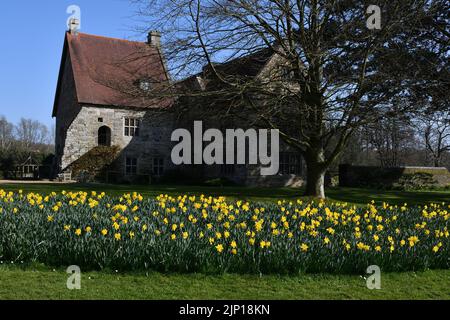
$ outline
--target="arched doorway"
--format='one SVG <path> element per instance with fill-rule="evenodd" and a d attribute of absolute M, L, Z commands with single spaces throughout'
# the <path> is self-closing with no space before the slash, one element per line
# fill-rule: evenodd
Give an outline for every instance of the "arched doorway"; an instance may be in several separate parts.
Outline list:
<path fill-rule="evenodd" d="M 99 128 L 98 133 L 98 145 L 101 146 L 111 146 L 111 130 L 110 128 L 106 126 L 103 126 Z"/>

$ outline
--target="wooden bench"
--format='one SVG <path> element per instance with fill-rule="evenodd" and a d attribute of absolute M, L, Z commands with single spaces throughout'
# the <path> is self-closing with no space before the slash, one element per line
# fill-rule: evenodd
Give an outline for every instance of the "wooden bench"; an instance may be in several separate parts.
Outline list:
<path fill-rule="evenodd" d="M 72 176 L 71 172 L 66 172 L 58 174 L 58 181 L 63 182 L 71 181 L 72 177 Z"/>

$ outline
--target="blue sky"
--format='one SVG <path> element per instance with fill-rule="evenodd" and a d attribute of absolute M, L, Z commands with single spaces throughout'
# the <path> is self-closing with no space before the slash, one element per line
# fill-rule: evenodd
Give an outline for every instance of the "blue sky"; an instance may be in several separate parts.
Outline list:
<path fill-rule="evenodd" d="M 51 114 L 56 86 L 66 26 L 66 21 L 69 16 L 66 12 L 68 6 L 74 4 L 81 8 L 82 32 L 93 34 L 122 38 L 143 40 L 146 36 L 138 34 L 132 30 L 137 24 L 134 14 L 135 8 L 131 7 L 129 0 L 74 0 L 70 1 L 62 0 L 15 0 L 13 1 L 2 1 L 0 9 L 0 115 L 6 116 L 10 122 L 16 123 L 22 117 L 36 119 L 50 126 L 54 123 Z"/>

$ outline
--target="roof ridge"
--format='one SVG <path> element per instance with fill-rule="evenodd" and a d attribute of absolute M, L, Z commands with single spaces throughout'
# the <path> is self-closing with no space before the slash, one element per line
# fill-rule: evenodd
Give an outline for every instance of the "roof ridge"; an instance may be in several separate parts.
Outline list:
<path fill-rule="evenodd" d="M 114 40 L 119 41 L 132 43 L 146 45 L 147 43 L 143 41 L 131 40 L 124 39 L 111 37 L 104 36 L 91 34 L 79 32 L 78 31 L 78 35 L 90 37 L 93 37 L 108 40 Z M 70 32 L 66 32 L 69 34 L 70 34 Z"/>
<path fill-rule="evenodd" d="M 227 65 L 225 64 L 236 62 L 240 60 L 249 59 L 253 58 L 258 55 L 262 53 L 267 51 L 268 52 L 272 55 L 275 53 L 270 47 L 263 47 L 265 48 L 260 48 L 260 49 L 250 53 L 235 57 L 233 59 L 226 61 L 217 63 L 215 64 L 223 65 Z"/>

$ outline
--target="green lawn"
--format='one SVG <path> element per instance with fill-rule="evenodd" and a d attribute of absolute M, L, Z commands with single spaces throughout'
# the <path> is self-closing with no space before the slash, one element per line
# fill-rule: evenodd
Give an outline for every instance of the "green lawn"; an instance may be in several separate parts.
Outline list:
<path fill-rule="evenodd" d="M 393 273 L 381 274 L 381 290 L 367 290 L 365 279 L 359 276 L 308 275 L 294 276 L 274 276 L 228 275 L 212 276 L 196 274 L 186 275 L 152 273 L 147 275 L 131 274 L 118 274 L 103 272 L 82 273 L 81 290 L 70 290 L 66 289 L 67 274 L 61 270 L 53 271 L 42 267 L 22 269 L 15 267 L 0 267 L 0 299 L 42 299 L 47 300 L 62 299 L 66 300 L 107 299 L 119 299 L 132 300 L 136 299 L 155 300 L 177 299 L 189 300 L 204 299 L 209 300 L 224 299 L 236 300 L 248 299 L 265 300 L 348 299 L 450 299 L 450 270 L 438 270 L 414 273 Z"/>
<path fill-rule="evenodd" d="M 302 197 L 302 190 L 291 188 L 258 188 L 236 187 L 212 187 L 190 186 L 176 186 L 154 185 L 149 186 L 137 185 L 117 185 L 93 184 L 0 184 L 0 189 L 11 190 L 17 190 L 21 189 L 34 192 L 47 193 L 54 191 L 88 191 L 92 190 L 99 191 L 104 191 L 111 195 L 119 195 L 128 192 L 136 191 L 146 196 L 156 196 L 162 193 L 171 195 L 188 194 L 202 194 L 216 196 L 226 196 L 230 198 L 261 201 L 274 201 L 280 199 L 297 199 Z M 394 204 L 402 204 L 406 202 L 409 204 L 423 204 L 433 202 L 450 202 L 450 190 L 434 191 L 392 191 L 376 190 L 357 188 L 330 188 L 326 190 L 328 198 L 333 201 L 340 201 L 358 204 L 366 204 L 372 200 L 374 200 L 380 203 L 384 201 Z"/>

